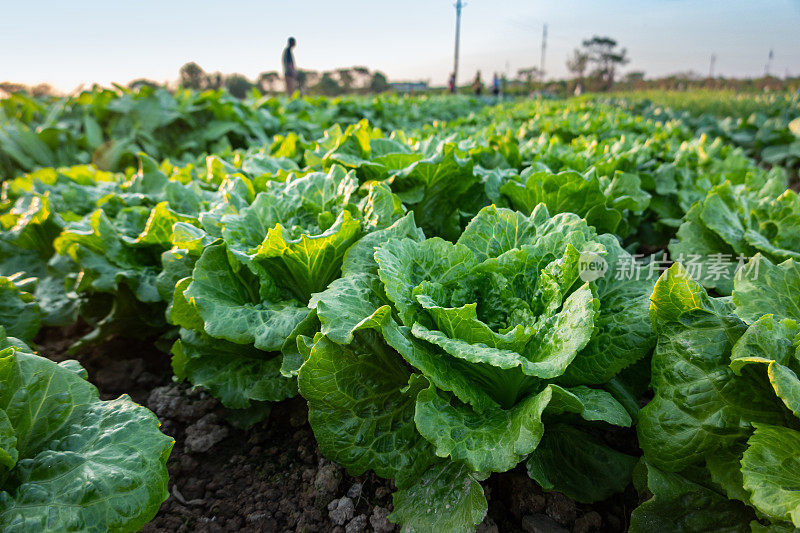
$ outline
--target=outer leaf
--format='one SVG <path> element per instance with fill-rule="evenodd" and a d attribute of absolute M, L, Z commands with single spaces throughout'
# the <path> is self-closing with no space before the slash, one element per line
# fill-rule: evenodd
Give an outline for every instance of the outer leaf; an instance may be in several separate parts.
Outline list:
<path fill-rule="evenodd" d="M 308 314 L 308 310 L 292 299 L 273 301 L 260 298 L 261 282 L 233 258 L 229 258 L 224 245 L 211 245 L 204 250 L 194 269 L 191 283 L 183 294 L 197 310 L 205 324 L 205 331 L 211 336 L 242 344 L 253 343 L 257 349 L 268 351 L 278 350 L 292 331 Z"/>
<path fill-rule="evenodd" d="M 348 249 L 343 259 L 342 272 L 343 276 L 364 272 L 377 273 L 377 264 L 374 259 L 375 251 L 380 245 L 392 239 L 399 239 L 410 238 L 421 242 L 424 238 L 423 231 L 416 226 L 413 213 L 409 213 L 387 228 L 371 232 L 360 239 Z"/>
<path fill-rule="evenodd" d="M 791 521 L 795 527 L 800 527 L 800 459 L 797 452 L 800 447 L 800 432 L 788 428 L 756 423 L 754 433 L 748 440 L 748 447 L 745 451 L 741 463 L 745 489 L 751 492 L 751 502 L 757 510 L 775 521 Z"/>
<path fill-rule="evenodd" d="M 491 408 L 480 414 L 432 386 L 418 394 L 415 419 L 419 432 L 435 445 L 437 455 L 465 462 L 475 471 L 490 471 L 501 472 L 509 470 L 537 447 L 545 429 L 542 416 L 546 410 L 556 413 L 570 412 L 578 414 L 589 420 L 602 420 L 613 424 L 630 425 L 630 417 L 609 393 L 583 388 L 576 390 L 577 394 L 554 385 L 547 385 L 539 394 L 529 396 L 510 409 Z"/>
<path fill-rule="evenodd" d="M 800 322 L 800 263 L 790 259 L 776 266 L 759 253 L 737 273 L 734 283 L 733 301 L 736 306 L 735 312 L 743 321 L 749 324 L 754 322 L 764 314 L 773 314 L 778 318 L 790 318 Z"/>
<path fill-rule="evenodd" d="M 753 376 L 737 378 L 728 366 L 732 345 L 743 333 L 744 327 L 738 319 L 725 313 L 722 305 L 710 299 L 703 288 L 687 276 L 680 264 L 676 264 L 661 276 L 653 292 L 651 312 L 654 326 L 660 336 L 652 362 L 654 398 L 639 414 L 638 432 L 640 443 L 648 462 L 670 471 L 677 471 L 702 460 L 704 456 L 734 444 L 748 434 L 751 422 L 780 423 L 783 417 L 780 407 L 767 384 Z"/>
<path fill-rule="evenodd" d="M 702 472 L 687 471 L 682 474 L 665 472 L 645 462 L 641 462 L 634 475 L 640 478 L 637 487 L 640 493 L 649 493 L 653 496 L 634 510 L 631 516 L 630 533 L 648 533 L 654 531 L 675 533 L 736 532 L 746 533 L 750 531 L 750 523 L 755 517 L 751 510 L 738 501 L 730 500 L 714 488 Z"/>
<path fill-rule="evenodd" d="M 20 289 L 15 283 L 25 281 L 16 275 L 9 278 L 0 276 L 0 326 L 4 326 L 9 335 L 27 341 L 31 341 L 38 331 L 41 324 L 41 310 L 31 294 Z"/>
<path fill-rule="evenodd" d="M 749 327 L 732 349 L 730 367 L 737 375 L 741 375 L 749 365 L 757 364 L 766 365 L 766 373 L 775 393 L 796 416 L 800 416 L 800 380 L 795 372 L 798 367 L 797 352 L 800 339 L 800 328 L 796 321 L 788 319 L 777 321 L 773 315 L 764 315 Z"/>
<path fill-rule="evenodd" d="M 651 295 L 656 279 L 644 275 L 637 279 L 618 279 L 616 274 L 634 259 L 622 249 L 614 237 L 605 235 L 599 237 L 606 251 L 603 256 L 608 266 L 605 275 L 597 281 L 597 298 L 600 302 L 600 310 L 595 319 L 596 331 L 585 348 L 581 350 L 568 367 L 559 382 L 566 385 L 606 383 L 621 371 L 645 357 L 653 348 L 655 339 L 648 315 Z"/>
<path fill-rule="evenodd" d="M 470 531 L 481 522 L 486 514 L 488 505 L 479 481 L 484 477 L 471 471 L 464 465 L 446 460 L 432 465 L 419 480 L 408 488 L 397 491 L 393 496 L 394 510 L 388 519 L 403 525 L 403 531 L 410 532 L 445 531 Z"/>
<path fill-rule="evenodd" d="M 547 491 L 555 490 L 563 493 L 579 502 L 592 503 L 606 499 L 616 493 L 623 491 L 631 481 L 633 469 L 639 459 L 611 449 L 597 439 L 575 427 L 563 424 L 559 424 L 547 428 L 541 441 L 527 461 L 528 474 Z"/>
<path fill-rule="evenodd" d="M 300 369 L 298 378 L 300 391 L 309 403 L 309 419 L 321 449 L 327 457 L 344 465 L 356 476 L 371 468 L 381 477 L 394 478 L 400 487 L 421 475 L 434 460 L 430 444 L 417 433 L 414 423 L 414 409 L 417 393 L 428 384 L 419 374 L 411 374 L 402 363 L 402 359 L 373 332 L 364 331 L 348 346 L 337 345 L 323 336 L 318 338 L 307 360 Z"/>
<path fill-rule="evenodd" d="M 387 299 L 381 295 L 383 288 L 377 276 L 373 274 L 362 273 L 343 277 L 331 283 L 326 290 L 313 296 L 309 303 L 309 307 L 316 310 L 322 324 L 321 331 L 330 339 L 340 344 L 346 345 L 352 341 L 354 331 L 362 322 L 375 314 L 378 309 L 387 304 Z M 383 314 L 389 314 L 390 310 L 387 306 Z"/>
<path fill-rule="evenodd" d="M 182 329 L 180 338 L 172 348 L 172 366 L 176 377 L 180 380 L 186 379 L 193 385 L 207 390 L 227 407 L 234 409 L 244 409 L 252 406 L 252 402 L 281 401 L 297 394 L 296 381 L 283 376 L 280 371 L 282 360 L 280 353 L 266 353 L 250 346 L 235 344 L 212 338 L 200 332 Z"/>
<path fill-rule="evenodd" d="M 168 495 L 166 462 L 174 441 L 158 431 L 158 422 L 154 415 L 124 396 L 112 401 L 99 401 L 97 389 L 85 381 L 85 375 L 76 364 L 69 362 L 58 365 L 44 358 L 11 348 L 0 352 L 0 412 L 4 411 L 15 430 L 19 460 L 3 483 L 0 495 L 0 527 L 5 531 L 34 531 L 101 530 L 136 531 L 152 518 Z"/>

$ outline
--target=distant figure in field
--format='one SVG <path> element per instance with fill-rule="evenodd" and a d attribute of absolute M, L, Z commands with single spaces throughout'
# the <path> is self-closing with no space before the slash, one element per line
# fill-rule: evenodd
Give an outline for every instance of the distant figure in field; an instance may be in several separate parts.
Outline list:
<path fill-rule="evenodd" d="M 456 87 L 455 74 L 451 73 L 448 79 L 448 91 L 451 95 L 456 93 Z"/>
<path fill-rule="evenodd" d="M 481 72 L 477 71 L 475 78 L 472 85 L 473 91 L 476 96 L 480 96 L 482 94 L 483 84 L 481 78 Z"/>
<path fill-rule="evenodd" d="M 297 72 L 295 66 L 293 54 L 293 49 L 296 45 L 296 41 L 294 37 L 289 37 L 287 45 L 283 52 L 282 59 L 286 88 L 286 94 L 290 96 L 297 90 L 298 86 Z"/>
<path fill-rule="evenodd" d="M 497 73 L 494 73 L 493 77 L 492 88 L 492 93 L 494 97 L 499 98 L 501 91 L 501 83 L 500 78 Z"/>

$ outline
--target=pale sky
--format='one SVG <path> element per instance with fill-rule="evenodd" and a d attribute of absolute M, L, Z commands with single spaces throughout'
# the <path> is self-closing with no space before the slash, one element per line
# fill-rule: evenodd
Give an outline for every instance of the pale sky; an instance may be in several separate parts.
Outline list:
<path fill-rule="evenodd" d="M 391 80 L 422 79 L 442 85 L 452 68 L 455 18 L 454 0 L 361 1 L 355 0 L 315 1 L 234 0 L 223 2 L 172 0 L 104 1 L 0 0 L 0 79 L 29 84 L 46 82 L 65 92 L 95 82 L 106 85 L 142 77 L 162 82 L 176 79 L 180 65 L 194 60 L 207 71 L 237 72 L 254 79 L 260 72 L 280 69 L 280 55 L 289 34 L 297 37 L 296 62 L 299 68 L 321 70 L 358 65 L 383 71 Z M 771 73 L 800 75 L 800 0 L 557 0 L 469 0 L 463 11 L 460 82 L 464 82 L 480 69 L 486 82 L 496 70 L 514 76 L 519 68 L 539 65 L 543 22 L 549 24 L 545 67 L 548 77 L 566 77 L 565 59 L 582 40 L 596 34 L 611 36 L 627 49 L 632 62 L 623 70 L 644 70 L 649 77 L 690 70 L 707 74 L 711 54 L 717 54 L 716 73 L 726 76 L 762 76 L 770 49 L 775 49 Z"/>

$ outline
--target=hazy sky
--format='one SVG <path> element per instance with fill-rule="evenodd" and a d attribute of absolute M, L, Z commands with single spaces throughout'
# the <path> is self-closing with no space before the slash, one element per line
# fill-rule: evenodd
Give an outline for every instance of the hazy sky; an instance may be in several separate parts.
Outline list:
<path fill-rule="evenodd" d="M 360 1 L 356 0 L 272 1 L 140 0 L 133 2 L 107 0 L 25 1 L 0 0 L 0 79 L 31 84 L 47 82 L 66 92 L 81 84 L 123 82 L 142 77 L 159 81 L 174 80 L 181 65 L 194 59 L 207 71 L 239 72 L 253 79 L 260 72 L 280 69 L 280 55 L 288 34 L 299 40 L 295 54 L 298 67 L 319 70 L 358 65 L 381 70 L 392 79 L 426 79 L 441 85 L 452 68 L 455 13 L 452 0 Z M 625 70 L 643 70 L 650 76 L 692 70 L 707 74 L 711 54 L 717 54 L 716 73 L 728 76 L 762 75 L 770 49 L 774 49 L 773 74 L 800 74 L 800 0 L 493 0 L 470 0 L 463 11 L 460 82 L 470 77 L 481 68 L 485 82 L 495 70 L 514 75 L 518 69 L 539 64 L 542 24 L 547 22 L 549 30 L 545 68 L 549 77 L 566 76 L 565 58 L 582 40 L 595 34 L 612 36 L 628 49 L 631 62 Z"/>

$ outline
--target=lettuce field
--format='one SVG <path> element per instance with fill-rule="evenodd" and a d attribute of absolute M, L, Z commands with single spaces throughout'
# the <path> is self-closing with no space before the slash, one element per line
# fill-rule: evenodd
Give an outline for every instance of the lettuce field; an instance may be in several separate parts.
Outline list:
<path fill-rule="evenodd" d="M 800 527 L 800 377 L 800 99 L 786 95 L 737 96 L 726 93 L 650 93 L 558 100 L 487 101 L 462 97 L 234 98 L 226 93 L 144 89 L 137 92 L 97 89 L 69 98 L 36 99 L 14 94 L 0 103 L 0 531 L 76 531 L 475 531 L 788 532 Z"/>

